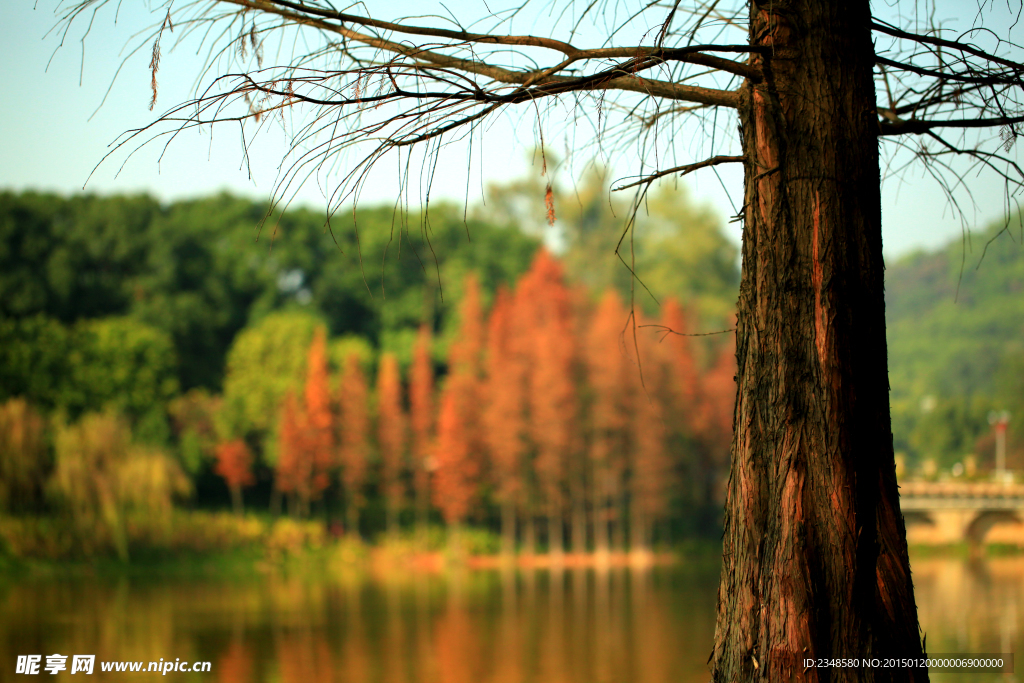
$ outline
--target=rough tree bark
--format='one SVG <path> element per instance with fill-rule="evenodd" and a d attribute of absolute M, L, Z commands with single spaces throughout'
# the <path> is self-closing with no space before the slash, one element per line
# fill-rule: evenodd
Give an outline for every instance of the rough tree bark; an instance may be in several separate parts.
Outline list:
<path fill-rule="evenodd" d="M 732 462 L 725 517 L 724 558 L 713 660 L 714 681 L 926 680 L 925 671 L 842 668 L 827 671 L 803 666 L 805 657 L 922 656 L 902 515 L 899 511 L 888 400 L 878 153 L 870 11 L 867 2 L 836 3 L 812 0 L 769 0 L 751 3 L 750 43 L 771 47 L 770 57 L 752 59 L 764 67 L 763 81 L 745 85 L 740 109 L 742 144 L 746 156 L 743 255 L 737 335 L 738 387 Z"/>

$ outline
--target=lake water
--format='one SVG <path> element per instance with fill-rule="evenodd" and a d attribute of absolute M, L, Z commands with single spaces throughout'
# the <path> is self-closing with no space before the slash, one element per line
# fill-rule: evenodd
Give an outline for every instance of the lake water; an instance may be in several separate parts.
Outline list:
<path fill-rule="evenodd" d="M 36 580 L 0 585 L 0 680 L 32 680 L 36 677 L 14 676 L 17 655 L 52 655 L 96 654 L 95 674 L 84 680 L 154 680 L 156 673 L 106 673 L 99 671 L 102 661 L 210 661 L 210 673 L 169 673 L 161 680 L 279 683 L 343 682 L 392 683 L 681 683 L 708 681 L 707 661 L 713 637 L 717 576 L 706 561 L 703 569 L 684 566 L 608 570 L 529 571 L 511 575 L 479 570 L 454 577 L 411 573 L 394 579 L 333 579 L 273 576 L 236 581 Z M 916 558 L 913 567 L 920 615 L 930 652 L 1011 652 L 1020 650 L 1020 616 L 1024 614 L 1024 558 L 998 558 L 976 563 L 954 558 Z M 1013 680 L 1003 675 L 975 676 L 941 675 L 934 680 Z M 72 680 L 70 656 L 60 679 Z"/>

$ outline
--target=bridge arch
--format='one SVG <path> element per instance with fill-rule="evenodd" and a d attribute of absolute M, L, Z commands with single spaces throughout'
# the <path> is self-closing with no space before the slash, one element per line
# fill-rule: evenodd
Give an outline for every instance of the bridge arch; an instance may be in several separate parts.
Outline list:
<path fill-rule="evenodd" d="M 981 510 L 967 526 L 964 531 L 964 535 L 972 555 L 980 555 L 986 535 L 992 527 L 1001 524 L 1010 524 L 1019 525 L 1023 522 L 1017 512 L 1012 510 Z"/>

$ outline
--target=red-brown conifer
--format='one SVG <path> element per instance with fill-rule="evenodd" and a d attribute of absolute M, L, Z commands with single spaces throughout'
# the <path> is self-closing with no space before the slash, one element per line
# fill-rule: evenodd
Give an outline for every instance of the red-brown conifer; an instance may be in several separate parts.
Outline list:
<path fill-rule="evenodd" d="M 701 436 L 704 428 L 700 397 L 700 378 L 694 356 L 691 338 L 687 336 L 689 329 L 687 318 L 682 308 L 675 299 L 671 298 L 665 301 L 662 307 L 660 324 L 664 329 L 661 344 L 668 359 L 672 376 L 671 389 L 672 393 L 671 420 L 674 425 L 684 427 L 689 437 Z"/>
<path fill-rule="evenodd" d="M 457 528 L 469 512 L 476 493 L 477 461 L 472 455 L 465 416 L 472 412 L 470 386 L 466 375 L 456 375 L 450 378 L 442 394 L 435 456 L 436 460 L 436 469 L 434 473 L 434 503 L 440 510 L 447 524 L 454 527 L 453 532 L 457 533 Z"/>
<path fill-rule="evenodd" d="M 530 327 L 520 332 L 529 335 L 530 344 L 528 384 L 529 430 L 536 451 L 535 468 L 542 505 L 548 516 L 549 547 L 552 553 L 561 554 L 564 545 L 562 525 L 565 505 L 564 492 L 569 463 L 574 448 L 577 410 L 577 395 L 573 376 L 576 350 L 570 306 L 570 298 L 561 266 L 546 250 L 540 249 L 530 270 L 521 281 L 517 298 L 528 311 L 524 319 L 530 323 Z"/>
<path fill-rule="evenodd" d="M 364 503 L 364 499 L 362 490 L 365 483 L 368 455 L 369 419 L 367 405 L 368 393 L 366 380 L 360 364 L 359 356 L 353 353 L 347 357 L 341 383 L 339 404 L 341 416 L 340 457 L 342 468 L 342 479 L 346 501 L 346 522 L 350 533 L 358 533 L 359 512 Z"/>
<path fill-rule="evenodd" d="M 480 460 L 483 438 L 481 423 L 481 366 L 484 336 L 479 290 L 475 275 L 469 274 L 464 281 L 464 295 L 459 307 L 459 328 L 457 337 L 450 347 L 449 370 L 438 427 L 435 481 L 435 503 L 441 510 L 448 524 L 457 527 L 463 520 L 475 498 L 481 466 Z"/>
<path fill-rule="evenodd" d="M 378 377 L 378 443 L 380 450 L 382 469 L 382 491 L 386 505 L 388 530 L 392 531 L 396 529 L 398 511 L 401 507 L 405 494 L 402 478 L 406 443 L 406 417 L 402 406 L 401 385 L 397 361 L 393 354 L 385 353 L 382 357 Z"/>
<path fill-rule="evenodd" d="M 430 498 L 430 472 L 433 466 L 431 455 L 434 433 L 434 381 L 431 354 L 432 342 L 430 328 L 426 325 L 421 325 L 413 354 L 413 361 L 410 376 L 410 423 L 412 435 L 412 464 L 416 507 L 417 525 L 422 533 L 426 528 L 428 509 Z"/>
<path fill-rule="evenodd" d="M 724 465 L 727 461 L 732 440 L 733 416 L 736 393 L 736 362 L 735 339 L 734 335 L 729 335 L 728 341 L 721 347 L 715 362 L 702 381 L 707 424 L 707 432 L 705 439 L 712 452 L 712 467 Z"/>
<path fill-rule="evenodd" d="M 320 326 L 316 331 L 309 352 L 307 367 L 307 379 L 305 387 L 305 409 L 307 430 L 306 445 L 310 452 L 306 455 L 312 462 L 312 477 L 310 483 L 312 499 L 317 499 L 328 486 L 330 481 L 330 472 L 336 465 L 334 435 L 335 425 L 334 415 L 332 410 L 328 380 L 329 375 L 326 350 L 326 329 Z"/>
<path fill-rule="evenodd" d="M 459 329 L 457 337 L 452 343 L 449 355 L 449 372 L 462 372 L 476 379 L 480 376 L 482 357 L 485 340 L 485 335 L 478 280 L 474 273 L 470 273 L 465 277 L 463 298 L 459 306 Z"/>
<path fill-rule="evenodd" d="M 630 384 L 631 417 L 629 426 L 630 460 L 630 534 L 633 548 L 645 551 L 649 547 L 653 525 L 667 512 L 669 491 L 673 484 L 672 464 L 666 448 L 666 407 L 669 397 L 669 366 L 668 349 L 660 344 L 645 320 L 638 317 L 635 342 L 627 347 L 634 364 L 628 373 Z"/>
<path fill-rule="evenodd" d="M 220 444 L 215 449 L 216 464 L 214 471 L 225 480 L 231 494 L 233 507 L 236 513 L 241 514 L 243 510 L 242 488 L 253 484 L 255 480 L 251 471 L 252 461 L 252 455 L 244 441 L 238 439 Z"/>
<path fill-rule="evenodd" d="M 310 458 L 306 437 L 308 431 L 305 422 L 304 412 L 299 407 L 293 392 L 288 391 L 283 401 L 279 435 L 279 451 L 276 472 L 276 483 L 278 490 L 289 496 L 293 503 L 294 511 L 300 514 L 306 514 L 311 498 L 311 483 L 313 464 Z"/>
<path fill-rule="evenodd" d="M 522 458 L 525 446 L 524 441 L 525 369 L 513 317 L 513 300 L 504 289 L 499 289 L 489 320 L 486 365 L 487 373 L 483 419 L 485 438 L 490 456 L 491 474 L 494 480 L 496 497 L 502 509 L 501 523 L 504 553 L 509 554 L 514 550 L 516 506 L 520 503 L 523 490 Z"/>
<path fill-rule="evenodd" d="M 588 381 L 591 393 L 590 414 L 591 436 L 589 454 L 593 471 L 593 505 L 595 546 L 599 553 L 606 553 L 609 546 L 608 525 L 613 513 L 613 504 L 621 487 L 624 470 L 625 432 L 629 420 L 627 399 L 629 382 L 624 335 L 627 314 L 615 290 L 608 289 L 604 294 L 592 319 L 586 342 L 586 360 Z"/>

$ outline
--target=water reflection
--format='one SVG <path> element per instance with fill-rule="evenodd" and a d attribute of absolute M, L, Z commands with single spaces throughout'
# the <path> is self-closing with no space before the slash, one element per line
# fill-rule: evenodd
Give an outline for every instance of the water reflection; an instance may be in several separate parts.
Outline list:
<path fill-rule="evenodd" d="M 212 674 L 168 673 L 167 680 L 214 680 L 226 683 L 337 681 L 395 683 L 544 683 L 705 681 L 713 629 L 714 593 L 718 578 L 712 573 L 660 567 L 649 570 L 477 572 L 447 577 L 414 574 L 398 580 L 339 581 L 276 577 L 239 583 L 58 581 L 33 581 L 10 585 L 0 591 L 0 662 L 11 668 L 18 654 L 96 654 L 98 661 L 175 659 L 212 662 Z M 130 674 L 96 672 L 97 679 L 131 679 Z"/>
<path fill-rule="evenodd" d="M 941 558 L 912 558 L 912 568 L 921 625 L 925 633 L 928 653 L 1023 653 L 1018 617 L 1024 597 L 1024 557 L 1006 557 L 980 560 Z M 993 674 L 987 676 L 943 674 L 942 681 L 1012 680 L 1024 680 L 1024 656 L 1015 659 L 1014 676 Z"/>
<path fill-rule="evenodd" d="M 17 654 L 96 654 L 98 661 L 175 659 L 212 662 L 212 674 L 168 673 L 167 680 L 233 683 L 307 683 L 315 681 L 364 683 L 647 683 L 705 681 L 713 633 L 716 572 L 683 567 L 622 568 L 601 572 L 575 568 L 562 571 L 477 571 L 446 577 L 422 574 L 360 580 L 269 577 L 239 582 L 28 581 L 0 587 L 0 665 L 6 669 L 0 679 L 9 679 Z M 1024 596 L 1024 557 L 973 562 L 952 558 L 918 558 L 912 561 L 921 619 L 930 652 L 1017 652 L 1020 639 L 1018 620 Z M 98 665 L 95 680 L 151 680 L 152 674 L 101 673 Z M 1001 676 L 944 676 L 943 680 L 1007 680 Z"/>

